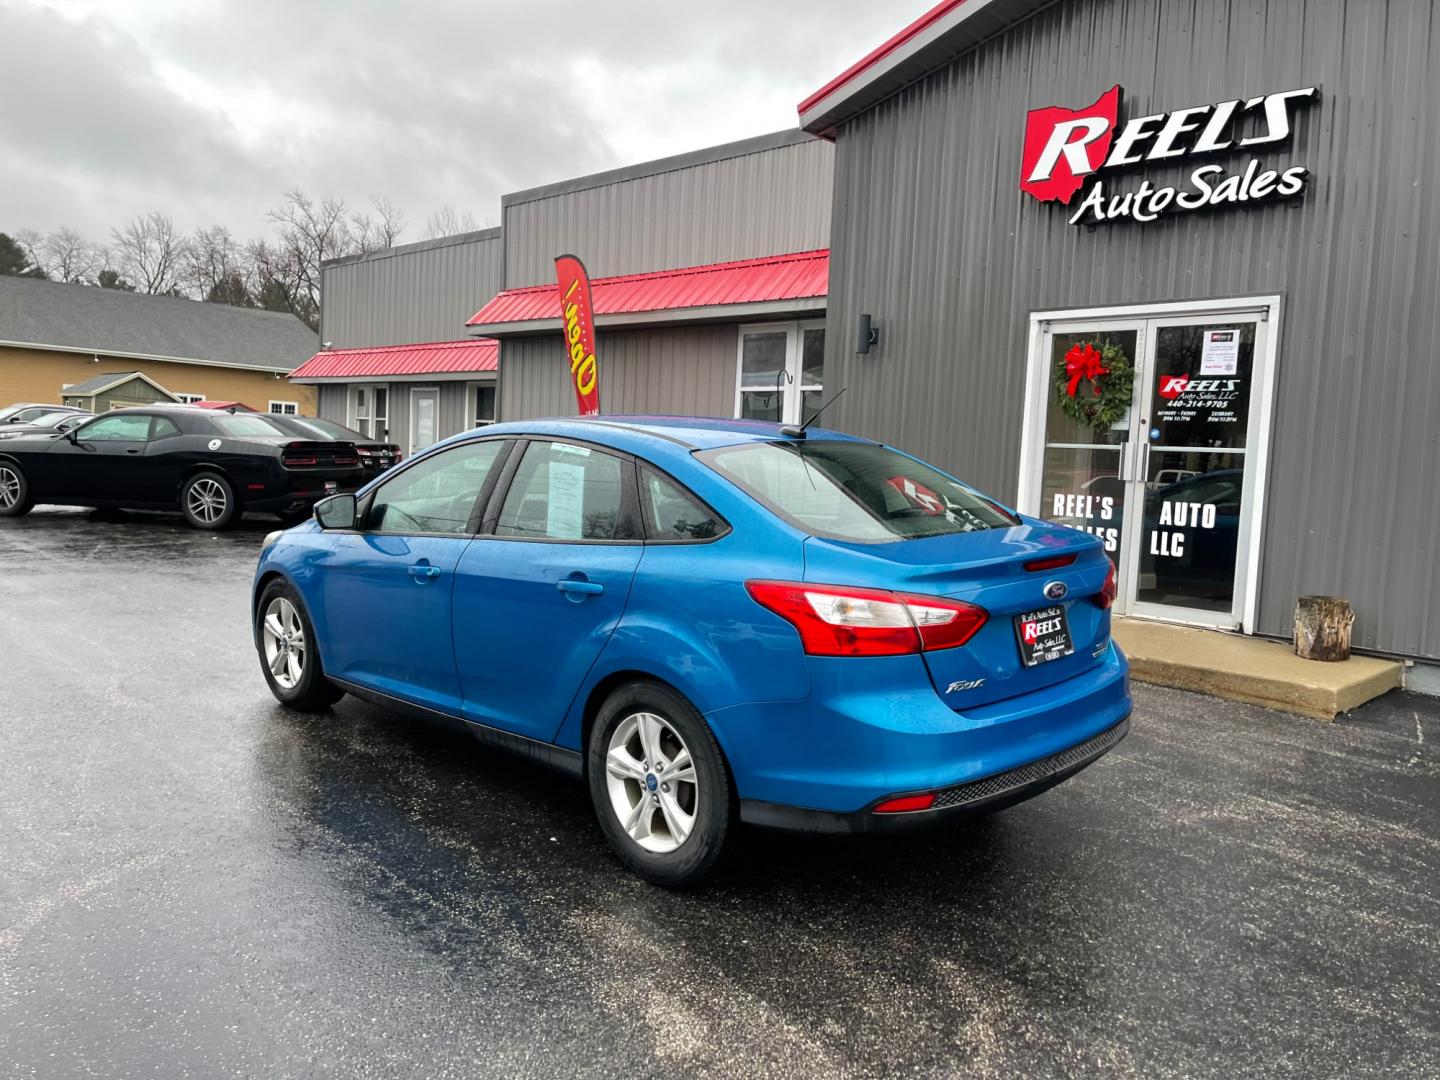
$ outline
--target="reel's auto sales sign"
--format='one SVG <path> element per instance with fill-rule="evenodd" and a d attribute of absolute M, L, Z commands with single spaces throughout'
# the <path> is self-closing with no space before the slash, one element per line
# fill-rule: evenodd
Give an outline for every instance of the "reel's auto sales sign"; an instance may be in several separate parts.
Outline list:
<path fill-rule="evenodd" d="M 1075 109 L 1053 106 L 1028 112 L 1019 188 L 1041 202 L 1057 201 L 1068 206 L 1077 192 L 1089 181 L 1090 187 L 1069 219 L 1071 224 L 1092 224 L 1125 219 L 1148 223 L 1167 213 L 1296 196 L 1304 192 L 1309 174 L 1305 166 L 1293 165 L 1280 170 L 1264 169 L 1254 156 L 1238 173 L 1213 163 L 1195 167 L 1180 186 L 1159 186 L 1146 179 L 1136 188 L 1117 193 L 1107 187 L 1108 174 L 1141 165 L 1273 145 L 1290 139 L 1294 110 L 1318 97 L 1316 86 L 1133 118 L 1117 130 L 1121 87 L 1117 84 L 1088 107 Z M 1251 132 L 1243 137 L 1236 130 L 1243 125 Z"/>

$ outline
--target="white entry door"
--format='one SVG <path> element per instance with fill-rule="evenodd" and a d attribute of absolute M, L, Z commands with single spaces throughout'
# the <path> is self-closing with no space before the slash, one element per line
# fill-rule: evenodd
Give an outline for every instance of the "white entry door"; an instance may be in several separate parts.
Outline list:
<path fill-rule="evenodd" d="M 411 389 L 410 402 L 409 455 L 413 455 L 437 442 L 439 438 L 438 413 L 439 409 L 439 390 L 435 387 L 416 387 Z"/>
<path fill-rule="evenodd" d="M 1252 300 L 1037 315 L 1033 317 L 1019 506 L 1023 512 L 1090 532 L 1101 538 L 1118 569 L 1117 612 L 1248 631 L 1253 627 L 1279 298 Z M 1122 385 L 1129 389 L 1129 403 L 1118 415 L 1076 419 L 1098 403 L 1097 384 L 1109 394 Z M 1098 367 L 1107 371 L 1094 380 L 1084 373 Z M 1128 368 L 1131 374 L 1119 384 L 1115 378 Z"/>

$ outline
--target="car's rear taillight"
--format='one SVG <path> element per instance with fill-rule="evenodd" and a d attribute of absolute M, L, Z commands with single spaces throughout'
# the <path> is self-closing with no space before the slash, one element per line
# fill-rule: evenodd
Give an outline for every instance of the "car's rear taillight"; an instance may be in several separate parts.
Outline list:
<path fill-rule="evenodd" d="M 318 459 L 313 456 L 303 456 L 286 453 L 282 457 L 283 464 L 289 467 L 312 466 L 318 464 Z"/>
<path fill-rule="evenodd" d="M 988 613 L 974 605 L 946 598 L 847 586 L 756 580 L 745 583 L 752 598 L 796 627 L 806 654 L 836 656 L 898 655 L 962 646 L 986 623 Z"/>
<path fill-rule="evenodd" d="M 1116 569 L 1114 562 L 1107 557 L 1108 568 L 1106 577 L 1101 592 L 1094 597 L 1097 605 L 1103 609 L 1108 609 L 1113 604 L 1118 592 L 1117 586 Z"/>

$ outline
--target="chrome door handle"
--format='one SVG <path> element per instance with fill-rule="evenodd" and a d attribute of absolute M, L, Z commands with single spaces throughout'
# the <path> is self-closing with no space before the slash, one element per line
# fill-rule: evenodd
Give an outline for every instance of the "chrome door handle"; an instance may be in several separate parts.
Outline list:
<path fill-rule="evenodd" d="M 440 576 L 442 572 L 440 568 L 428 565 L 414 565 L 409 568 L 410 575 L 418 581 L 436 578 Z"/>
<path fill-rule="evenodd" d="M 559 580 L 556 586 L 559 591 L 570 594 L 597 595 L 603 593 L 605 587 L 601 584 L 584 580 L 568 579 Z"/>

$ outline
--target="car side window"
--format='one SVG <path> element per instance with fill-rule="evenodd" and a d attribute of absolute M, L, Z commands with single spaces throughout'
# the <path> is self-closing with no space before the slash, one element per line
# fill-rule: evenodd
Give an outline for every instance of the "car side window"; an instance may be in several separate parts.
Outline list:
<path fill-rule="evenodd" d="M 128 441 L 143 442 L 148 439 L 151 420 L 149 415 L 118 414 L 104 417 L 78 430 L 77 437 L 80 441 Z"/>
<path fill-rule="evenodd" d="M 712 539 L 726 532 L 729 526 L 695 496 L 666 477 L 646 467 L 641 467 L 641 480 L 647 540 L 655 541 L 687 541 Z"/>
<path fill-rule="evenodd" d="M 177 425 L 167 417 L 157 416 L 153 418 L 150 435 L 152 441 L 174 436 L 181 434 Z"/>
<path fill-rule="evenodd" d="M 504 439 L 462 444 L 416 463 L 381 486 L 372 498 L 366 517 L 366 527 L 370 531 L 388 534 L 413 534 L 430 533 L 464 535 L 469 533 L 469 523 L 476 502 L 505 445 Z"/>
<path fill-rule="evenodd" d="M 530 441 L 505 497 L 495 534 L 504 537 L 580 541 L 639 540 L 640 530 L 627 497 L 629 462 L 595 449 L 564 442 Z"/>

